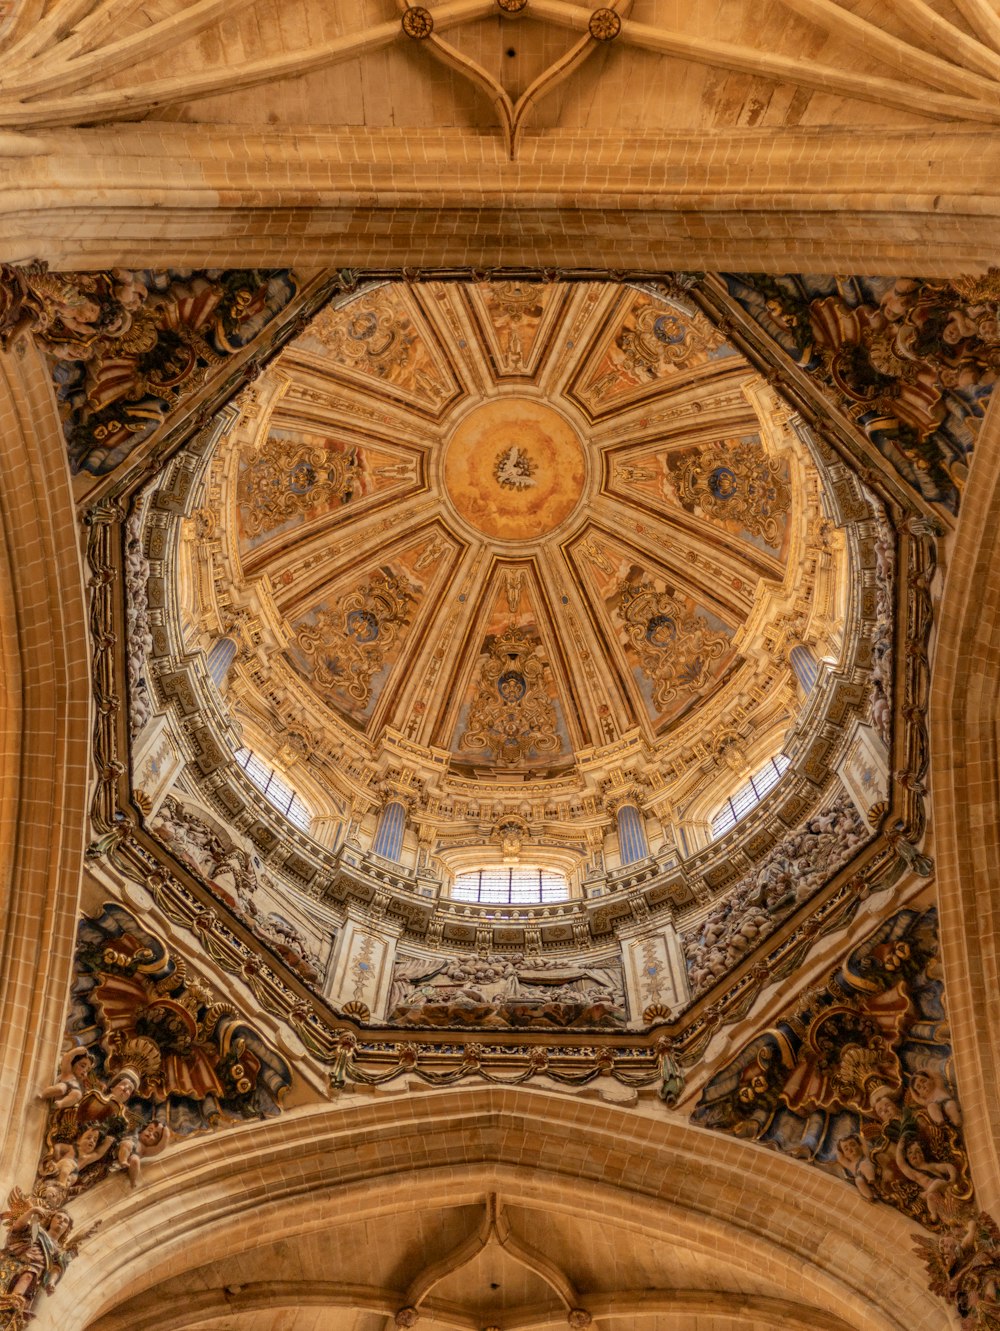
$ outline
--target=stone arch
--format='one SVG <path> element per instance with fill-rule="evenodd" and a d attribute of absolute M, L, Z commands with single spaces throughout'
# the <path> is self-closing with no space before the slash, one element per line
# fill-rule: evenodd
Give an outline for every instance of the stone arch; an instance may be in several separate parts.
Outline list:
<path fill-rule="evenodd" d="M 919 1331 L 940 1325 L 940 1306 L 924 1288 L 919 1263 L 910 1251 L 910 1224 L 882 1207 L 874 1225 L 870 1208 L 847 1184 L 755 1146 L 708 1134 L 682 1122 L 538 1090 L 480 1087 L 327 1106 L 176 1146 L 150 1167 L 142 1189 L 125 1195 L 121 1187 L 100 1187 L 86 1198 L 89 1217 L 104 1216 L 104 1230 L 88 1244 L 88 1261 L 69 1271 L 59 1295 L 62 1330 L 118 1331 L 177 1324 L 162 1318 L 172 1296 L 163 1282 L 278 1242 L 289 1250 L 348 1218 L 402 1224 L 407 1217 L 470 1203 L 492 1190 L 550 1215 L 599 1215 L 601 1224 L 650 1234 L 727 1261 L 732 1271 L 766 1273 L 771 1286 L 755 1310 L 768 1325 L 843 1331 Z M 308 1295 L 342 1307 L 349 1278 L 332 1269 L 323 1289 Z M 210 1325 L 223 1297 L 206 1291 L 190 1309 L 194 1326 Z M 246 1312 L 272 1296 L 288 1307 L 306 1290 L 248 1290 Z M 691 1312 L 717 1313 L 727 1305 L 691 1290 L 684 1292 Z M 626 1292 L 638 1316 L 641 1301 L 635 1290 Z M 202 1274 L 195 1284 L 209 1292 L 212 1282 Z M 738 1288 L 727 1292 L 730 1305 L 741 1296 Z"/>
<path fill-rule="evenodd" d="M 995 402 L 987 412 L 976 448 L 956 534 L 947 548 L 949 564 L 936 643 L 930 711 L 932 823 L 941 919 L 942 956 L 968 1150 L 981 1203 L 993 1211 L 1000 1205 L 1000 1126 L 995 1108 L 1000 1101 L 1000 957 L 1000 738 L 997 719 L 1000 714 L 1000 413 Z"/>
<path fill-rule="evenodd" d="M 44 1113 L 33 1094 L 52 1075 L 61 1041 L 84 854 L 90 777 L 90 670 L 79 543 L 63 435 L 44 358 L 24 339 L 0 357 L 0 740 L 3 756 L 0 766 L 0 897 L 4 902 L 0 948 L 0 1010 L 19 1017 L 6 1022 L 0 1048 L 0 1164 L 7 1179 L 30 1172 L 36 1159 Z"/>

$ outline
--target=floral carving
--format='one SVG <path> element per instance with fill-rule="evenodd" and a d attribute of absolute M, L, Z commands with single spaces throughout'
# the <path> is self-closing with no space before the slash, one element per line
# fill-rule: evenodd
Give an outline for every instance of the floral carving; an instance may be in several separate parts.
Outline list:
<path fill-rule="evenodd" d="M 613 10 L 607 7 L 602 7 L 594 10 L 589 19 L 588 28 L 590 34 L 594 39 L 602 41 L 611 41 L 620 34 L 622 25 L 620 16 Z"/>
<path fill-rule="evenodd" d="M 409 620 L 406 612 L 413 592 L 401 578 L 380 571 L 368 583 L 345 596 L 340 610 L 321 610 L 312 622 L 300 626 L 296 640 L 313 667 L 313 678 L 318 687 L 329 692 L 343 692 L 363 706 L 370 702 L 373 678 L 383 668 L 386 650 Z"/>
<path fill-rule="evenodd" d="M 734 523 L 752 535 L 761 537 L 771 545 L 778 543 L 780 529 L 778 519 L 790 510 L 791 492 L 780 463 L 770 458 L 759 443 L 747 441 L 728 441 L 724 446 L 710 445 L 698 449 L 693 456 L 667 457 L 666 465 L 676 487 L 679 500 L 687 510 L 721 522 Z"/>
<path fill-rule="evenodd" d="M 403 13 L 401 21 L 403 30 L 410 38 L 421 40 L 429 37 L 433 31 L 433 18 L 429 11 L 422 6 L 411 6 Z"/>
<path fill-rule="evenodd" d="M 521 629 L 512 626 L 490 643 L 487 657 L 481 666 L 478 688 L 469 712 L 467 726 L 460 742 L 460 749 L 481 751 L 488 750 L 500 764 L 511 765 L 528 758 L 531 753 L 546 754 L 558 752 L 562 744 L 556 729 L 556 711 L 545 690 L 546 667 L 537 644 Z"/>
<path fill-rule="evenodd" d="M 347 504 L 358 493 L 364 493 L 366 470 L 363 450 L 327 440 L 318 442 L 270 436 L 258 453 L 247 460 L 240 474 L 237 492 L 238 503 L 243 507 L 243 521 L 249 537 L 272 530 L 295 516 L 308 513 L 319 505 Z"/>
<path fill-rule="evenodd" d="M 0 264 L 0 345 L 7 346 L 19 333 L 31 333 L 49 356 L 73 470 L 104 474 L 125 458 L 138 441 L 157 427 L 175 405 L 203 381 L 208 371 L 251 342 L 296 292 L 295 280 L 288 271 L 216 270 L 189 273 L 113 270 L 74 274 L 48 273 L 41 264 L 22 269 Z"/>
<path fill-rule="evenodd" d="M 944 280 L 847 277 L 829 278 L 725 274 L 728 290 L 769 336 L 806 372 L 817 379 L 840 409 L 861 428 L 900 474 L 926 497 L 956 512 L 978 424 L 1000 370 L 1000 329 L 994 297 L 995 278 Z"/>
<path fill-rule="evenodd" d="M 625 583 L 621 588 L 617 613 L 623 624 L 627 638 L 637 652 L 643 669 L 653 683 L 653 702 L 662 709 L 682 690 L 695 691 L 704 685 L 710 676 L 713 664 L 730 648 L 730 640 L 726 634 L 713 629 L 702 615 L 688 611 L 677 597 L 666 591 L 658 592 L 649 582 L 637 585 Z"/>
<path fill-rule="evenodd" d="M 937 912 L 906 909 L 889 919 L 775 1028 L 759 1036 L 708 1084 L 692 1117 L 704 1126 L 763 1143 L 807 1161 L 849 1182 L 869 1203 L 890 1205 L 935 1235 L 916 1242 L 929 1268 L 933 1290 L 954 1301 L 965 1328 L 995 1331 L 1000 1324 L 1000 1229 L 975 1206 L 959 1106 L 952 1080 L 952 1056 L 938 956 Z"/>

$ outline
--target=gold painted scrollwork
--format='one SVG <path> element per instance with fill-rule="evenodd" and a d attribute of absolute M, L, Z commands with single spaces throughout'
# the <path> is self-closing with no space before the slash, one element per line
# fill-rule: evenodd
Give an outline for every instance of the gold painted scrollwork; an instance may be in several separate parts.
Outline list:
<path fill-rule="evenodd" d="M 248 535 L 252 537 L 274 529 L 289 519 L 312 509 L 318 504 L 347 503 L 354 497 L 364 469 L 362 451 L 355 448 L 338 449 L 301 441 L 270 437 L 257 456 L 248 461 L 239 478 L 236 496 L 244 511 L 243 519 Z"/>
<path fill-rule="evenodd" d="M 736 523 L 744 530 L 774 545 L 778 542 L 780 531 L 778 519 L 791 508 L 791 490 L 780 463 L 770 458 L 759 443 L 728 441 L 724 447 L 710 445 L 675 460 L 668 458 L 667 465 L 678 491 L 679 498 L 684 507 L 715 520 Z"/>
<path fill-rule="evenodd" d="M 642 670 L 652 680 L 654 704 L 662 709 L 682 691 L 695 691 L 709 679 L 713 663 L 722 657 L 731 644 L 726 634 L 714 630 L 703 616 L 687 611 L 679 599 L 667 592 L 657 592 L 650 584 L 632 585 L 624 584 L 618 611 L 628 638 L 638 652 Z"/>
<path fill-rule="evenodd" d="M 562 745 L 556 729 L 556 710 L 546 695 L 544 684 L 545 667 L 537 645 L 520 629 L 511 627 L 494 640 L 482 665 L 477 693 L 470 709 L 467 728 L 460 742 L 461 749 L 479 751 L 488 750 L 498 762 L 509 765 L 526 759 L 533 750 L 536 754 L 557 753 Z"/>
<path fill-rule="evenodd" d="M 386 648 L 393 643 L 400 629 L 408 623 L 407 605 L 412 593 L 400 578 L 380 572 L 366 584 L 345 596 L 339 610 L 320 610 L 313 622 L 301 625 L 297 635 L 297 644 L 313 664 L 315 685 L 327 692 L 343 692 L 363 706 L 370 700 L 373 677 L 383 668 Z"/>

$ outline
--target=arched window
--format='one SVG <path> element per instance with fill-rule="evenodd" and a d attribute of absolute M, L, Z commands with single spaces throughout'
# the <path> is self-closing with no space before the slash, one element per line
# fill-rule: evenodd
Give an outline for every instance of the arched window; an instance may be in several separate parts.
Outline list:
<path fill-rule="evenodd" d="M 255 754 L 245 746 L 235 751 L 235 758 L 253 784 L 259 789 L 271 805 L 284 815 L 295 825 L 307 833 L 310 829 L 311 814 L 294 790 Z"/>
<path fill-rule="evenodd" d="M 226 636 L 219 639 L 213 644 L 206 657 L 206 663 L 209 674 L 216 686 L 221 689 L 230 667 L 238 652 L 237 643 L 231 638 Z"/>
<path fill-rule="evenodd" d="M 819 675 L 819 665 L 809 647 L 802 645 L 796 645 L 791 649 L 789 660 L 793 670 L 805 693 L 809 694 L 814 686 Z"/>
<path fill-rule="evenodd" d="M 712 838 L 717 838 L 729 831 L 743 818 L 774 788 L 789 765 L 790 759 L 780 752 L 755 774 L 747 783 L 728 798 L 712 820 L 711 827 Z"/>
<path fill-rule="evenodd" d="M 568 882 L 563 875 L 546 869 L 521 866 L 491 866 L 456 875 L 451 890 L 452 899 L 468 902 L 503 905 L 529 905 L 566 901 L 569 896 Z"/>

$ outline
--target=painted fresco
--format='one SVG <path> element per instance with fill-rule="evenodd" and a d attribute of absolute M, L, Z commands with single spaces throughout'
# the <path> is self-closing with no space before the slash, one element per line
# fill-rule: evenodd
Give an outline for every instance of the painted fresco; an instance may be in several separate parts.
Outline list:
<path fill-rule="evenodd" d="M 41 264 L 19 269 L 0 264 L 0 345 L 7 345 L 20 331 L 30 331 L 47 354 L 68 449 L 71 471 L 101 475 L 111 470 L 226 358 L 249 344 L 296 293 L 296 279 L 288 270 L 130 271 L 119 269 L 90 273 L 48 273 Z"/>
<path fill-rule="evenodd" d="M 568 761 L 572 753 L 552 672 L 543 647 L 538 622 L 523 575 L 513 571 L 504 590 L 497 596 L 459 715 L 453 752 L 458 762 L 525 768 L 552 767 Z"/>
<path fill-rule="evenodd" d="M 443 353 L 402 283 L 392 283 L 368 291 L 338 309 L 328 305 L 313 320 L 297 341 L 297 349 L 322 356 L 327 374 L 404 399 L 416 407 L 434 413 L 455 395 L 458 387 Z"/>
<path fill-rule="evenodd" d="M 557 319 L 565 300 L 564 290 L 554 283 L 532 282 L 514 279 L 472 284 L 465 289 L 482 330 L 497 376 L 530 374 L 535 372 L 550 330 Z"/>
<path fill-rule="evenodd" d="M 856 1189 L 866 1203 L 889 1205 L 930 1232 L 914 1243 L 930 1270 L 932 1290 L 952 1301 L 966 1331 L 995 1331 L 1000 1315 L 1000 1229 L 976 1207 L 954 1076 L 950 1031 L 945 1009 L 936 910 L 903 909 L 887 920 L 787 1016 L 750 1043 L 707 1084 L 691 1120 L 708 1128 L 762 1144 L 809 1163 Z"/>
<path fill-rule="evenodd" d="M 272 428 L 262 447 L 249 449 L 240 457 L 237 497 L 238 523 L 244 549 L 251 550 L 300 526 L 386 490 L 412 486 L 417 477 L 417 459 L 367 443 L 363 446 L 346 440 L 299 430 Z"/>
<path fill-rule="evenodd" d="M 678 508 L 710 526 L 715 526 L 780 560 L 786 555 L 791 511 L 791 480 L 787 462 L 769 457 L 757 433 L 688 447 L 647 452 L 633 460 L 626 458 L 616 461 L 613 475 L 615 484 L 626 495 L 630 490 L 657 505 Z"/>
<path fill-rule="evenodd" d="M 294 636 L 285 652 L 296 670 L 336 709 L 356 724 L 363 725 L 370 718 L 381 692 L 403 650 L 416 613 L 444 550 L 430 535 L 349 582 L 329 591 L 291 624 Z"/>
<path fill-rule="evenodd" d="M 589 535 L 574 548 L 574 557 L 591 582 L 606 613 L 607 632 L 619 645 L 654 729 L 659 730 L 682 716 L 723 679 L 737 657 L 732 642 L 734 627 L 671 582 L 662 570 L 639 563 L 636 551 L 624 550 L 603 539 Z"/>
<path fill-rule="evenodd" d="M 594 962 L 507 954 L 482 957 L 439 958 L 399 957 L 395 963 L 389 1001 L 389 1021 L 409 1026 L 543 1029 L 624 1028 L 627 1015 L 622 969 L 619 962 Z"/>
<path fill-rule="evenodd" d="M 558 410 L 532 399 L 506 396 L 483 403 L 463 417 L 448 443 L 443 472 L 446 493 L 460 515 L 479 532 L 502 541 L 535 541 L 564 522 L 579 503 L 587 476 L 586 458 L 577 434 Z"/>
<path fill-rule="evenodd" d="M 995 278 L 940 280 L 792 275 L 722 274 L 730 293 L 793 361 L 814 378 L 905 479 L 926 498 L 956 513 L 979 427 L 1000 368 L 1000 323 L 997 316 L 998 289 Z"/>
<path fill-rule="evenodd" d="M 612 409 L 619 409 L 654 392 L 662 392 L 671 380 L 684 378 L 712 361 L 737 355 L 720 334 L 701 314 L 690 313 L 666 301 L 642 292 L 635 292 L 617 316 L 614 327 L 600 339 L 575 384 L 574 393 L 591 415 L 600 415 Z"/>

